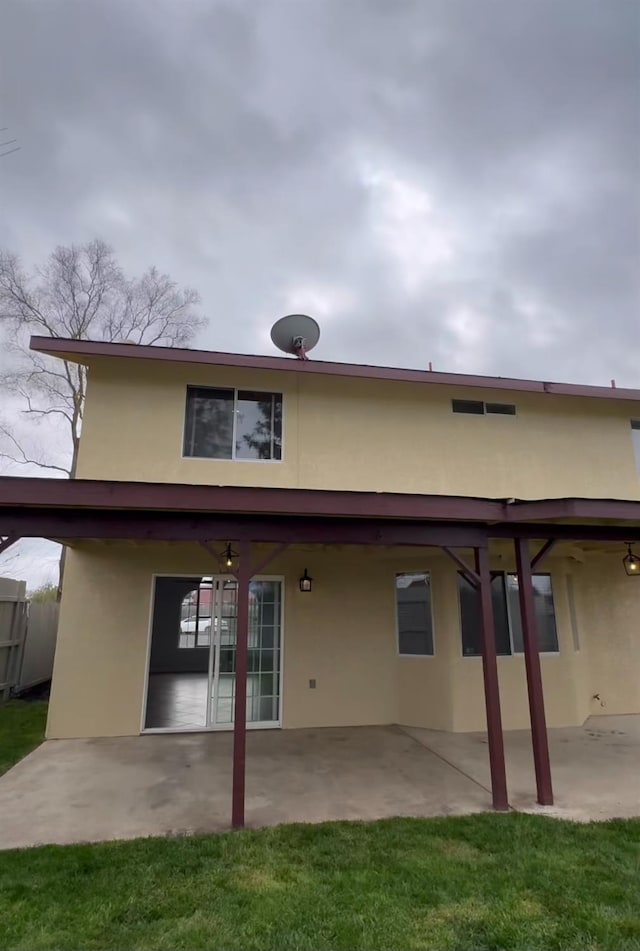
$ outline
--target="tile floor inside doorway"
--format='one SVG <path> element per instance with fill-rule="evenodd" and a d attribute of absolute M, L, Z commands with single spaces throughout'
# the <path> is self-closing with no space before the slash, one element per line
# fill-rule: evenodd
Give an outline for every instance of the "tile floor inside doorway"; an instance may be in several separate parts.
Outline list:
<path fill-rule="evenodd" d="M 207 673 L 156 673 L 149 676 L 145 729 L 163 729 L 180 730 L 206 727 L 207 685 Z M 247 717 L 250 722 L 259 718 L 277 720 L 277 699 L 259 697 L 260 675 L 249 674 L 247 680 Z M 221 674 L 218 683 L 217 720 L 219 726 L 231 725 L 233 721 L 234 687 L 234 674 Z"/>
<path fill-rule="evenodd" d="M 206 726 L 207 686 L 208 677 L 206 673 L 156 673 L 149 676 L 147 706 L 145 724 L 145 729 L 173 729 L 178 730 Z"/>

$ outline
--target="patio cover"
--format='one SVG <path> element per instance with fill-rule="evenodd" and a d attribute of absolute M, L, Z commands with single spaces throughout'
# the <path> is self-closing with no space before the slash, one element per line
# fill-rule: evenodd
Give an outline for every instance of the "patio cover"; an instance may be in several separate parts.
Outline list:
<path fill-rule="evenodd" d="M 232 541 L 238 546 L 238 602 L 232 824 L 236 828 L 244 825 L 248 616 L 249 583 L 284 546 L 294 543 L 439 546 L 452 558 L 479 592 L 481 607 L 485 704 L 494 809 L 508 809 L 508 801 L 495 643 L 488 549 L 490 538 L 513 539 L 516 557 L 538 802 L 552 805 L 553 799 L 546 724 L 533 601 L 532 571 L 557 541 L 640 542 L 640 500 L 562 498 L 528 500 L 389 493 L 84 480 L 0 477 L 0 554 L 22 537 L 44 537 L 70 544 L 83 539 L 117 539 L 191 541 L 202 544 L 213 556 L 212 541 Z M 252 561 L 251 543 L 274 543 L 273 552 L 257 564 Z M 473 549 L 474 565 L 467 563 L 458 550 Z M 530 544 L 534 539 L 543 543 L 532 558 Z"/>

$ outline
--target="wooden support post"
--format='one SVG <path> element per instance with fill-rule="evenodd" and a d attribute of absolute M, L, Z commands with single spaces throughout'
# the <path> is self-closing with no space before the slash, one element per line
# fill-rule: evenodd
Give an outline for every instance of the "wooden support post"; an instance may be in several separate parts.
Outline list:
<path fill-rule="evenodd" d="M 481 606 L 482 652 L 485 701 L 493 806 L 496 811 L 505 811 L 509 810 L 506 776 L 503 733 L 501 716 L 493 610 L 491 591 L 491 577 L 488 558 L 488 548 L 475 548 L 475 560 L 476 572 L 480 580 L 479 590 Z"/>
<path fill-rule="evenodd" d="M 239 544 L 239 564 L 236 577 L 238 582 L 237 595 L 236 655 L 235 674 L 235 698 L 233 744 L 232 826 L 235 830 L 244 827 L 245 813 L 246 730 L 246 714 L 249 612 L 249 585 L 252 574 L 251 561 L 251 543 L 242 540 Z"/>
<path fill-rule="evenodd" d="M 520 610 L 529 704 L 532 742 L 538 802 L 543 805 L 553 805 L 553 796 L 550 763 L 542 681 L 536 627 L 530 554 L 528 540 L 523 538 L 514 539 L 516 557 Z"/>

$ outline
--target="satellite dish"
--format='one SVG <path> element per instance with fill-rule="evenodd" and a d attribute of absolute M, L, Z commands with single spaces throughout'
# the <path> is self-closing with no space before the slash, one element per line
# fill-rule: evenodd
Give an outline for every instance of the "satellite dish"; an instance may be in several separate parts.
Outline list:
<path fill-rule="evenodd" d="M 292 314 L 280 318 L 271 329 L 271 338 L 276 347 L 286 353 L 293 354 L 303 360 L 308 359 L 306 355 L 319 341 L 320 333 L 320 328 L 318 324 L 312 317 L 301 314 Z"/>

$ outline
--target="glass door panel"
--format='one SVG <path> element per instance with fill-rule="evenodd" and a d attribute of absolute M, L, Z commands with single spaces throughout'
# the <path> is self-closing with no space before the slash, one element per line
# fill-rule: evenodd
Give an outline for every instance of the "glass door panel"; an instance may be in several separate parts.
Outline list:
<path fill-rule="evenodd" d="M 251 723 L 266 723 L 279 721 L 280 688 L 281 598 L 281 581 L 251 581 L 249 595 L 248 667 L 247 682 L 247 721 Z M 232 726 L 234 718 L 237 621 L 237 583 L 232 579 L 215 579 L 214 614 L 212 629 L 214 640 L 210 698 L 209 725 L 216 727 Z"/>

